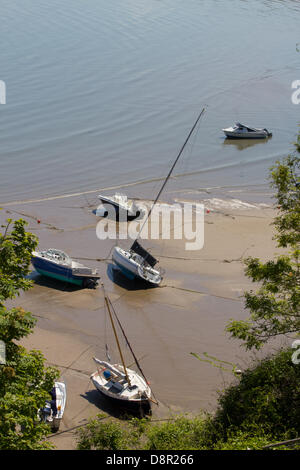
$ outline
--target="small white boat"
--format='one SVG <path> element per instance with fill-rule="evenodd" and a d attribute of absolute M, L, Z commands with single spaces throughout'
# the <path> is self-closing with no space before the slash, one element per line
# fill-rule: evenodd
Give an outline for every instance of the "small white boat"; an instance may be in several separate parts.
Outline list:
<path fill-rule="evenodd" d="M 252 128 L 244 125 L 240 123 L 236 123 L 235 126 L 230 127 L 228 128 L 222 129 L 225 134 L 228 138 L 239 138 L 239 139 L 243 138 L 247 139 L 256 138 L 254 139 L 263 138 L 267 138 L 273 135 L 272 134 L 272 133 L 268 131 L 268 130 L 264 128 Z"/>
<path fill-rule="evenodd" d="M 111 325 L 122 364 L 112 364 L 108 349 L 108 345 L 106 343 L 106 354 L 109 362 L 93 358 L 97 365 L 97 371 L 90 376 L 92 382 L 97 390 L 114 404 L 121 405 L 125 410 L 138 412 L 142 415 L 151 413 L 151 402 L 158 404 L 156 400 L 152 397 L 152 391 L 130 344 L 113 306 L 110 300 L 105 293 L 103 286 L 106 309 L 109 315 Z M 117 332 L 116 325 L 120 329 L 127 346 L 141 375 L 126 366 L 123 354 Z"/>
<path fill-rule="evenodd" d="M 55 382 L 53 387 L 50 393 L 52 400 L 50 401 L 46 401 L 45 407 L 39 411 L 39 415 L 41 420 L 50 425 L 53 431 L 57 431 L 59 429 L 61 420 L 62 420 L 66 404 L 66 386 L 64 382 Z"/>
<path fill-rule="evenodd" d="M 37 272 L 43 275 L 59 280 L 85 287 L 91 285 L 95 286 L 100 276 L 98 273 L 97 269 L 85 266 L 71 259 L 64 251 L 51 248 L 46 250 L 32 252 L 31 262 Z"/>
<path fill-rule="evenodd" d="M 139 278 L 152 284 L 157 285 L 162 281 L 162 272 L 158 269 L 154 269 L 157 260 L 139 245 L 136 240 L 129 251 L 117 246 L 113 249 L 112 258 L 115 263 L 126 277 L 132 280 L 135 278 Z"/>
<path fill-rule="evenodd" d="M 93 358 L 97 365 L 97 371 L 91 375 L 91 380 L 98 391 L 110 399 L 117 400 L 119 404 L 123 405 L 127 408 L 129 408 L 131 404 L 133 409 L 135 405 L 148 405 L 151 398 L 151 390 L 149 386 L 143 378 L 139 376 L 137 372 L 126 367 L 127 377 L 124 371 L 124 366 L 117 364 L 113 364 Z"/>
<path fill-rule="evenodd" d="M 98 197 L 102 203 L 111 205 L 115 208 L 117 216 L 124 214 L 124 216 L 127 216 L 127 220 L 132 220 L 140 216 L 142 212 L 138 206 L 136 205 L 134 201 L 128 199 L 126 195 L 117 193 L 113 196 L 107 196 L 99 195 Z M 100 214 L 97 209 L 96 215 Z"/>

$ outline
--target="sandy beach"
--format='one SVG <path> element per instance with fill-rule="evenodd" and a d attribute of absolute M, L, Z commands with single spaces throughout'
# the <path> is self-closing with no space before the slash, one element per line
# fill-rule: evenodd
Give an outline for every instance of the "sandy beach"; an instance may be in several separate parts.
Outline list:
<path fill-rule="evenodd" d="M 29 224 L 28 229 L 39 237 L 39 248 L 57 248 L 65 251 L 73 258 L 87 265 L 97 267 L 101 275 L 101 279 L 145 373 L 160 406 L 153 405 L 153 416 L 158 419 L 167 417 L 174 413 L 197 413 L 202 410 L 211 412 L 215 409 L 219 391 L 235 379 L 232 373 L 199 361 L 189 353 L 207 354 L 235 364 L 241 369 L 247 367 L 254 355 L 247 352 L 224 331 L 229 320 L 247 318 L 241 296 L 244 290 L 254 287 L 244 275 L 243 257 L 256 256 L 264 260 L 271 258 L 278 251 L 272 238 L 273 230 L 271 224 L 275 211 L 270 204 L 251 203 L 247 200 L 190 194 L 182 192 L 180 197 L 168 194 L 168 202 L 196 201 L 205 204 L 204 233 L 204 248 L 197 251 L 186 251 L 182 240 L 148 240 L 143 243 L 158 260 L 165 273 L 161 285 L 156 288 L 147 288 L 139 283 L 129 283 L 111 262 L 111 251 L 116 242 L 112 240 L 99 240 L 96 235 L 96 226 L 99 220 L 92 211 L 97 207 L 81 195 L 7 204 L 3 206 L 2 217 L 24 218 Z M 15 303 L 32 312 L 38 321 L 34 333 L 22 342 L 28 349 L 40 349 L 45 356 L 48 365 L 57 365 L 67 386 L 67 405 L 59 432 L 50 438 L 58 449 L 76 449 L 75 428 L 100 413 L 118 416 L 117 410 L 112 409 L 99 395 L 90 380 L 90 374 L 96 370 L 92 357 L 104 358 L 105 342 L 112 343 L 112 336 L 107 326 L 102 288 L 82 289 L 41 276 L 33 271 L 30 277 L 34 280 L 34 287 L 16 299 Z M 129 246 L 128 240 L 120 240 L 120 246 Z M 260 356 L 272 350 L 272 345 L 260 353 Z"/>

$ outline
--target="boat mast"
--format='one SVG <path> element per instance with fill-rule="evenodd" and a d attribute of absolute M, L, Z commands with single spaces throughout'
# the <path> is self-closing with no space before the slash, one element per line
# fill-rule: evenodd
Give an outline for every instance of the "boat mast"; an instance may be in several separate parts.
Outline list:
<path fill-rule="evenodd" d="M 110 299 L 108 299 L 110 305 L 114 315 L 121 330 L 126 341 L 126 343 L 130 350 L 134 359 L 134 361 L 136 364 L 146 383 L 149 385 L 148 379 L 146 377 L 143 371 L 135 354 L 131 346 L 123 328 L 118 317 L 114 308 L 112 304 Z M 151 401 L 157 405 L 158 405 L 158 401 L 155 399 L 153 391 L 151 391 L 153 398 L 150 398 Z"/>
<path fill-rule="evenodd" d="M 112 304 L 109 298 L 109 302 L 115 317 L 120 328 L 122 332 L 125 339 L 126 343 L 129 348 L 131 352 L 135 362 L 137 366 L 144 378 L 147 383 L 148 383 L 148 381 L 143 372 L 136 356 L 131 346 L 123 328 L 118 317 Z"/>
<path fill-rule="evenodd" d="M 125 363 L 123 356 L 118 338 L 113 320 L 110 309 L 109 303 L 107 298 L 105 294 L 105 300 L 106 304 L 109 314 L 112 326 L 116 341 L 117 345 L 120 355 L 126 378 L 127 382 L 128 382 L 129 386 L 131 386 L 131 382 L 130 381 Z"/>
<path fill-rule="evenodd" d="M 200 113 L 195 122 L 186 139 L 180 150 L 180 151 L 175 160 L 163 184 L 150 210 L 135 240 L 136 241 L 139 237 L 142 231 L 145 224 L 149 218 L 155 205 L 157 202 L 161 194 L 177 163 L 185 147 L 195 128 L 205 111 L 205 108 L 203 108 Z"/>

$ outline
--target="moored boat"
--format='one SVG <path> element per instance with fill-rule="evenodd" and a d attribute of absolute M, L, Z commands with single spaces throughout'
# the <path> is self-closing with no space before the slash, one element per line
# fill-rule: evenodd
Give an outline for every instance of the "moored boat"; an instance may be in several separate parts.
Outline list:
<path fill-rule="evenodd" d="M 66 386 L 64 382 L 55 382 L 53 387 L 50 393 L 51 397 L 51 400 L 47 400 L 44 407 L 39 412 L 39 418 L 46 423 L 50 425 L 53 431 L 57 431 L 59 429 L 62 418 L 65 410 L 66 402 Z"/>
<path fill-rule="evenodd" d="M 266 128 L 254 128 L 246 126 L 240 123 L 236 123 L 235 125 L 228 128 L 222 129 L 226 136 L 226 137 L 230 138 L 249 139 L 256 138 L 254 139 L 263 138 L 267 138 L 273 135 L 271 134 L 273 133 L 269 132 Z"/>
<path fill-rule="evenodd" d="M 73 260 L 64 251 L 51 248 L 43 251 L 34 251 L 32 254 L 31 262 L 37 272 L 42 275 L 84 287 L 92 286 L 96 286 L 97 282 L 100 277 L 97 270 L 83 265 Z"/>
<path fill-rule="evenodd" d="M 120 405 L 125 408 L 133 411 L 139 407 L 147 407 L 151 408 L 149 402 L 151 398 L 151 389 L 144 379 L 134 370 L 126 368 L 127 376 L 124 372 L 124 367 L 119 364 L 111 364 L 105 361 L 102 361 L 96 358 L 93 358 L 97 366 L 97 371 L 91 375 L 91 379 L 97 390 L 107 398 L 111 400 L 116 404 Z"/>
<path fill-rule="evenodd" d="M 151 412 L 151 402 L 158 404 L 154 398 L 148 382 L 135 355 L 113 306 L 110 300 L 104 292 L 104 297 L 106 309 L 109 315 L 111 325 L 119 354 L 121 360 L 121 364 L 111 363 L 111 359 L 108 350 L 108 346 L 106 343 L 106 354 L 109 361 L 100 360 L 95 357 L 93 358 L 97 365 L 97 369 L 90 377 L 96 389 L 114 404 L 122 407 L 126 410 L 138 412 L 143 415 Z M 137 372 L 126 366 L 123 354 L 118 336 L 116 327 L 118 324 L 126 343 L 134 359 L 134 361 L 141 375 L 140 376 Z"/>
<path fill-rule="evenodd" d="M 160 269 L 154 269 L 157 260 L 139 245 L 137 241 L 134 243 L 129 251 L 123 249 L 117 246 L 113 248 L 112 259 L 125 276 L 131 280 L 135 278 L 139 278 L 152 284 L 157 285 L 162 281 L 162 273 Z"/>
<path fill-rule="evenodd" d="M 117 193 L 113 196 L 109 196 L 99 195 L 98 197 L 104 205 L 108 204 L 113 206 L 115 210 L 116 217 L 120 220 L 132 220 L 140 216 L 142 212 L 140 208 L 136 205 L 134 201 L 128 200 L 126 195 Z M 97 215 L 98 210 L 97 209 L 96 214 Z"/>

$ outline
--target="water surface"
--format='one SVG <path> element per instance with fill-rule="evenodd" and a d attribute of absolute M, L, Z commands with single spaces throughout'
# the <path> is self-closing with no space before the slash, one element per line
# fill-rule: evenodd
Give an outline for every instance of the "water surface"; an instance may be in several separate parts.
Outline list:
<path fill-rule="evenodd" d="M 207 112 L 176 168 L 175 174 L 191 173 L 197 175 L 189 182 L 177 179 L 178 188 L 186 184 L 193 186 L 242 186 L 265 183 L 268 169 L 275 160 L 290 152 L 297 133 L 300 107 L 291 102 L 291 82 L 300 78 L 300 55 L 295 48 L 299 40 L 299 21 L 300 5 L 299 1 L 255 0 L 208 0 L 183 2 L 179 0 L 115 0 L 111 3 L 100 0 L 36 1 L 3 0 L 1 7 L 1 52 L 0 79 L 5 81 L 7 89 L 7 105 L 0 105 L 0 201 L 4 202 L 108 187 L 125 183 L 160 177 L 166 174 L 202 107 L 207 104 Z M 221 130 L 238 120 L 250 125 L 266 127 L 273 131 L 273 137 L 266 142 L 246 143 L 225 141 Z"/>

